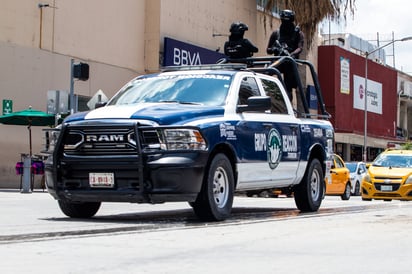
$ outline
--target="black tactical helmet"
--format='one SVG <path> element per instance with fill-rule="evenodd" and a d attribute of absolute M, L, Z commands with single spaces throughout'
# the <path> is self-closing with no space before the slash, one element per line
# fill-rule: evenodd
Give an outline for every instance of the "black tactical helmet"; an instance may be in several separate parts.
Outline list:
<path fill-rule="evenodd" d="M 230 31 L 233 34 L 242 34 L 246 31 L 248 30 L 248 26 L 245 24 L 241 22 L 235 22 L 231 24 Z"/>
<path fill-rule="evenodd" d="M 280 19 L 283 21 L 294 22 L 295 18 L 295 13 L 291 10 L 282 10 L 280 13 Z"/>

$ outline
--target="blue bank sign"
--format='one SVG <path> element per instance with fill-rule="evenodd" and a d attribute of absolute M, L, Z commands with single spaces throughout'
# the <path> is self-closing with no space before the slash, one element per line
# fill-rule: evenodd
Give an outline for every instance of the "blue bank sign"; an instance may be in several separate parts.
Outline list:
<path fill-rule="evenodd" d="M 165 37 L 164 40 L 164 57 L 163 66 L 193 65 L 212 64 L 216 63 L 217 61 L 225 56 L 224 54 L 211 50 L 193 45 L 169 38 Z"/>

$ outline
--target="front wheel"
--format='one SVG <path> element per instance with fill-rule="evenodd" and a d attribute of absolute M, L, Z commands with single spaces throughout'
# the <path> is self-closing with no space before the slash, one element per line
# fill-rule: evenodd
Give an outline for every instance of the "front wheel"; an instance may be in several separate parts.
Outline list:
<path fill-rule="evenodd" d="M 65 215 L 72 218 L 88 218 L 92 217 L 96 214 L 100 207 L 101 203 L 99 202 L 72 202 L 60 200 L 58 202 L 60 208 Z"/>
<path fill-rule="evenodd" d="M 295 187 L 294 196 L 297 207 L 300 211 L 305 212 L 311 212 L 316 211 L 319 209 L 322 200 L 324 196 L 324 176 L 322 167 L 320 161 L 314 157 L 309 163 L 304 176 L 301 182 Z"/>
<path fill-rule="evenodd" d="M 229 217 L 231 212 L 233 202 L 234 190 L 234 177 L 231 164 L 228 158 L 223 154 L 217 154 L 212 160 L 206 173 L 203 182 L 202 189 L 193 205 L 194 211 L 198 218 L 204 221 L 222 221 Z"/>
<path fill-rule="evenodd" d="M 345 191 L 344 192 L 341 196 L 341 199 L 344 200 L 349 200 L 351 195 L 351 188 L 350 183 L 347 183 L 345 187 Z"/>
<path fill-rule="evenodd" d="M 360 183 L 357 181 L 355 185 L 354 197 L 355 196 L 360 196 Z"/>

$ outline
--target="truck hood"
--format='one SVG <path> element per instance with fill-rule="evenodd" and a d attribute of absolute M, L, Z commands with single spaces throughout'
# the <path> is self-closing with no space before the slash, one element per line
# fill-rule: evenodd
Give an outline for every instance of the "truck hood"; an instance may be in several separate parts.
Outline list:
<path fill-rule="evenodd" d="M 142 103 L 137 105 L 107 106 L 103 107 L 87 112 L 81 112 L 71 115 L 65 119 L 65 122 L 69 122 L 85 120 L 119 119 L 130 119 L 149 120 L 161 125 L 183 124 L 203 117 L 212 116 L 223 115 L 224 111 L 224 107 L 214 107 L 201 105 L 197 105 L 173 103 Z"/>

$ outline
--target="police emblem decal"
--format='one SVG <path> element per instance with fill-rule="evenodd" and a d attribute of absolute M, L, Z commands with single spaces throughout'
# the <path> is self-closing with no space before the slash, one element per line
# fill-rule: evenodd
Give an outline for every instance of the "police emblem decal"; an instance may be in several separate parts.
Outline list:
<path fill-rule="evenodd" d="M 282 154 L 282 141 L 281 137 L 279 133 L 276 129 L 271 129 L 268 136 L 268 145 L 267 156 L 269 165 L 271 169 L 275 169 L 278 165 L 280 161 Z"/>

